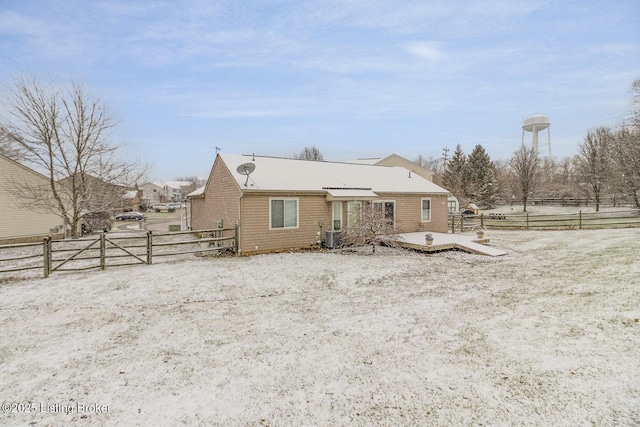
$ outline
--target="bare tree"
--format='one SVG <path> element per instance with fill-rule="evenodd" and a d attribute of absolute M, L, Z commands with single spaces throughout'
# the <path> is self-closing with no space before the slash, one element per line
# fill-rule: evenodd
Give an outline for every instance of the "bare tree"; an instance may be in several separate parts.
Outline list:
<path fill-rule="evenodd" d="M 119 147 L 110 141 L 110 133 L 116 124 L 105 106 L 100 100 L 89 97 L 82 85 L 74 82 L 67 88 L 58 88 L 53 83 L 45 84 L 36 78 L 16 78 L 6 98 L 9 116 L 7 121 L 0 123 L 0 134 L 4 135 L 10 145 L 23 152 L 28 164 L 44 174 L 48 179 L 47 187 L 39 187 L 26 183 L 16 182 L 13 190 L 26 207 L 31 210 L 51 212 L 59 215 L 75 238 L 80 234 L 80 223 L 83 216 L 91 212 L 106 211 L 121 205 L 123 195 L 130 190 L 146 171 L 146 167 L 141 167 L 138 163 L 120 159 L 117 154 Z"/>
<path fill-rule="evenodd" d="M 425 157 L 419 154 L 413 162 L 418 165 L 435 173 L 438 173 L 442 171 L 444 167 L 444 159 L 431 156 Z"/>
<path fill-rule="evenodd" d="M 376 250 L 376 247 L 381 245 L 395 247 L 399 245 L 395 234 L 402 233 L 394 227 L 393 216 L 393 212 L 385 209 L 385 205 L 382 203 L 363 202 L 362 206 L 356 214 L 357 218 L 352 218 L 350 224 L 342 231 L 342 240 L 345 245 L 350 246 L 359 246 L 370 245 L 374 254 Z"/>
<path fill-rule="evenodd" d="M 594 198 L 596 212 L 599 211 L 602 196 L 605 188 L 611 175 L 609 156 L 609 151 L 613 136 L 611 129 L 604 127 L 600 127 L 593 130 L 588 131 L 584 141 L 579 147 L 578 162 L 578 170 L 581 179 L 588 187 Z"/>
<path fill-rule="evenodd" d="M 610 157 L 613 165 L 612 172 L 614 177 L 614 181 L 615 186 L 623 195 L 630 196 L 633 200 L 635 207 L 640 209 L 640 128 L 632 125 L 623 128 L 615 132 L 611 141 Z"/>
<path fill-rule="evenodd" d="M 537 154 L 533 149 L 523 146 L 517 151 L 516 151 L 510 161 L 511 172 L 513 180 L 514 191 L 518 196 L 522 198 L 523 204 L 523 211 L 527 211 L 527 203 L 529 194 L 535 189 L 538 182 L 539 174 L 538 176 L 539 160 Z"/>
<path fill-rule="evenodd" d="M 308 146 L 303 149 L 303 151 L 294 155 L 292 158 L 302 160 L 323 161 L 324 160 L 323 156 L 319 149 L 314 146 Z"/>
<path fill-rule="evenodd" d="M 5 130 L 0 126 L 0 154 L 1 154 L 15 161 L 24 161 L 24 153 L 20 149 L 20 148 L 11 143 L 11 139 L 9 135 L 7 135 Z"/>
<path fill-rule="evenodd" d="M 630 119 L 622 125 L 621 129 L 617 130 L 613 136 L 610 153 L 615 179 L 614 185 L 623 195 L 630 196 L 633 200 L 636 208 L 640 208 L 640 79 L 636 79 L 631 86 L 631 112 Z"/>

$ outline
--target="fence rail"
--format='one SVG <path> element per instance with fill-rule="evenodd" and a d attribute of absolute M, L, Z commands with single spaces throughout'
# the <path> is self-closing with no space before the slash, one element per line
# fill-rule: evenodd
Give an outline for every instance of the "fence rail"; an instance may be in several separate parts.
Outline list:
<path fill-rule="evenodd" d="M 512 214 L 494 213 L 475 215 L 449 215 L 449 229 L 453 232 L 464 232 L 479 228 L 498 229 L 522 229 L 526 230 L 541 229 L 551 230 L 556 229 L 590 229 L 640 227 L 640 210 L 633 210 L 587 213 L 580 212 L 571 214 L 532 214 L 526 213 Z"/>
<path fill-rule="evenodd" d="M 203 254 L 231 250 L 237 253 L 238 235 L 237 227 L 180 232 L 156 233 L 149 231 L 143 234 L 133 234 L 125 236 L 112 236 L 105 234 L 77 239 L 53 240 L 49 237 L 38 243 L 0 245 L 0 280 L 2 273 L 20 273 L 36 270 L 42 271 L 45 278 L 55 272 L 70 271 L 80 271 L 129 265 L 152 264 L 155 257 L 174 257 L 191 254 Z"/>

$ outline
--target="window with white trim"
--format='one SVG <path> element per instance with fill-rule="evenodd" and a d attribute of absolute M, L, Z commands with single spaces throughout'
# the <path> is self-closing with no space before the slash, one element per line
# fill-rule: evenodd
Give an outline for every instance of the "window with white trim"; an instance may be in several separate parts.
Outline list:
<path fill-rule="evenodd" d="M 333 230 L 341 230 L 342 228 L 342 207 L 343 203 L 341 202 L 333 202 L 332 207 L 332 222 Z"/>
<path fill-rule="evenodd" d="M 290 198 L 276 199 L 270 199 L 270 229 L 291 228 L 298 228 L 298 198 Z"/>
<path fill-rule="evenodd" d="M 424 222 L 430 222 L 431 218 L 431 198 L 422 198 L 421 201 L 421 221 Z"/>
<path fill-rule="evenodd" d="M 376 215 L 383 215 L 386 222 L 390 225 L 394 225 L 395 217 L 395 201 L 373 201 L 373 208 Z"/>
<path fill-rule="evenodd" d="M 347 203 L 348 217 L 347 216 L 349 226 L 354 225 L 360 220 L 362 204 L 363 203 L 356 201 Z"/>

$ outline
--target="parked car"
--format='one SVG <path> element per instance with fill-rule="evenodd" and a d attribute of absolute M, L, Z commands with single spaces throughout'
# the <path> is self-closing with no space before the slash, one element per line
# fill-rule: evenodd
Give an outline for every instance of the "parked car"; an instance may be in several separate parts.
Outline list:
<path fill-rule="evenodd" d="M 159 212 L 164 211 L 171 212 L 175 211 L 176 207 L 171 203 L 168 204 L 164 203 L 158 203 L 153 205 L 153 209 L 155 212 Z"/>
<path fill-rule="evenodd" d="M 475 216 L 474 210 L 466 209 L 462 211 L 461 214 L 463 216 L 466 218 L 471 218 Z"/>
<path fill-rule="evenodd" d="M 146 216 L 139 212 L 133 211 L 129 212 L 126 212 L 116 215 L 114 219 L 122 221 L 127 220 L 142 220 L 146 219 Z"/>
<path fill-rule="evenodd" d="M 177 202 L 173 202 L 175 203 L 169 203 L 168 206 L 169 209 L 178 210 L 179 210 L 182 208 L 182 204 Z M 168 211 L 171 212 L 171 210 Z"/>

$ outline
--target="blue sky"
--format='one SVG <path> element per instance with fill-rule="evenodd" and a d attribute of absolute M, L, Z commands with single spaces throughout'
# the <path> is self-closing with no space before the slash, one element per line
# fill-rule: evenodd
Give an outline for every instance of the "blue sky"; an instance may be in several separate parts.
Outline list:
<path fill-rule="evenodd" d="M 640 77 L 640 4 L 637 0 L 583 1 L 391 1 L 387 0 L 245 1 L 168 1 L 0 0 L 0 81 L 7 84 L 16 75 L 33 75 L 65 82 L 78 80 L 103 99 L 119 122 L 114 139 L 125 144 L 127 155 L 152 163 L 154 180 L 171 180 L 180 175 L 208 176 L 218 146 L 224 152 L 287 156 L 315 144 L 329 161 L 397 154 L 413 160 L 417 155 L 440 156 L 445 146 L 452 152 L 458 143 L 468 155 L 476 144 L 482 144 L 492 159 L 508 159 L 521 143 L 523 119 L 534 114 L 547 114 L 550 119 L 553 157 L 573 156 L 589 128 L 620 123 L 629 111 L 630 83 Z"/>

